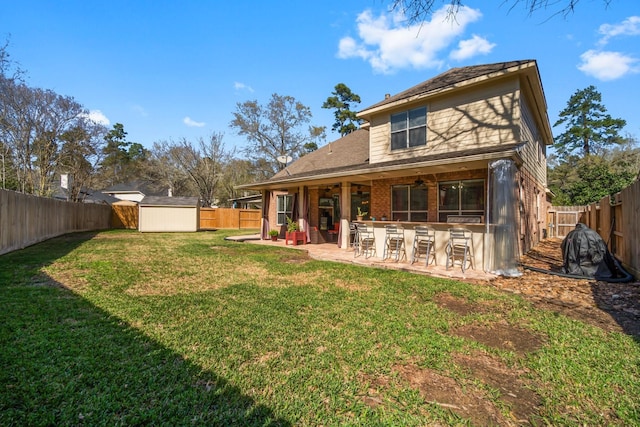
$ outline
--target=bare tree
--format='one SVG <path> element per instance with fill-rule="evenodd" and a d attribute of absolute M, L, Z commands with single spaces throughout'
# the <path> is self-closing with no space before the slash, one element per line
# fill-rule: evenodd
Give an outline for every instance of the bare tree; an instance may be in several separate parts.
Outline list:
<path fill-rule="evenodd" d="M 427 19 L 438 8 L 440 4 L 448 4 L 448 14 L 450 19 L 454 19 L 459 8 L 464 6 L 463 0 L 390 0 L 391 10 L 403 13 L 409 23 L 421 22 Z M 550 11 L 552 16 L 559 15 L 566 17 L 573 13 L 580 0 L 501 0 L 501 4 L 510 5 L 510 11 L 523 4 L 529 15 L 543 11 Z M 605 7 L 609 6 L 612 0 L 601 0 Z"/>
<path fill-rule="evenodd" d="M 184 138 L 177 142 L 164 142 L 154 144 L 152 159 L 153 170 L 148 172 L 149 175 L 154 175 L 166 183 L 173 193 L 178 185 L 182 186 L 186 179 L 192 192 L 197 192 L 204 206 L 210 206 L 215 203 L 218 184 L 222 177 L 225 165 L 231 154 L 227 152 L 222 141 L 224 135 L 220 133 L 212 133 L 208 139 L 199 138 L 195 146 Z"/>
<path fill-rule="evenodd" d="M 34 193 L 43 196 L 50 196 L 52 192 L 51 186 L 61 161 L 62 152 L 61 147 L 61 138 L 64 133 L 77 126 L 78 121 L 82 120 L 80 115 L 87 112 L 71 97 L 61 96 L 50 90 L 33 89 L 34 136 L 32 150 L 32 169 L 34 177 Z"/>
<path fill-rule="evenodd" d="M 312 140 L 311 130 L 304 127 L 310 120 L 312 115 L 310 109 L 292 97 L 273 94 L 267 106 L 262 106 L 255 100 L 237 104 L 237 108 L 230 126 L 236 130 L 239 135 L 246 136 L 251 145 L 244 151 L 250 159 L 267 167 L 266 174 L 272 174 L 283 169 L 284 165 L 278 158 L 290 156 L 295 159 L 304 153 L 305 145 Z"/>
<path fill-rule="evenodd" d="M 82 201 L 81 190 L 84 188 L 92 188 L 96 185 L 95 178 L 96 169 L 101 159 L 100 157 L 104 140 L 103 138 L 107 131 L 106 127 L 100 124 L 94 122 L 85 116 L 81 116 L 75 126 L 63 133 L 60 139 L 62 143 L 60 158 L 60 172 L 69 174 L 72 178 L 70 183 L 68 199 L 75 202 Z"/>

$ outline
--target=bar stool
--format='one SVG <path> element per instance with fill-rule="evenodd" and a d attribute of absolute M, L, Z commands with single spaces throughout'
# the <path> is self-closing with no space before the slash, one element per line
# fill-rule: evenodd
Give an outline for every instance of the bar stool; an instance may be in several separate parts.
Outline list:
<path fill-rule="evenodd" d="M 386 225 L 385 228 L 386 229 L 384 250 L 383 255 L 383 260 L 394 256 L 396 262 L 403 258 L 406 258 L 406 254 L 404 240 L 404 229 L 396 225 Z"/>
<path fill-rule="evenodd" d="M 357 224 L 350 221 L 349 226 L 349 246 L 355 249 L 356 248 L 358 243 L 357 238 Z"/>
<path fill-rule="evenodd" d="M 357 224 L 357 234 L 356 238 L 357 242 L 357 247 L 354 247 L 354 257 L 364 254 L 365 258 L 369 258 L 371 256 L 376 255 L 376 251 L 375 238 L 373 227 L 369 226 L 365 224 Z"/>
<path fill-rule="evenodd" d="M 447 261 L 446 268 L 448 270 L 450 265 L 454 266 L 456 262 L 460 263 L 463 274 L 466 268 L 467 264 L 472 268 L 475 269 L 473 260 L 474 256 L 473 251 L 472 231 L 464 228 L 451 228 L 449 231 L 449 241 L 446 248 Z"/>
<path fill-rule="evenodd" d="M 437 265 L 435 246 L 436 245 L 435 236 L 435 229 L 427 226 L 417 226 L 414 228 L 415 232 L 412 251 L 412 258 L 411 262 L 412 264 L 418 260 L 423 255 L 425 255 L 425 267 L 429 265 L 429 259 L 432 258 L 434 264 Z"/>

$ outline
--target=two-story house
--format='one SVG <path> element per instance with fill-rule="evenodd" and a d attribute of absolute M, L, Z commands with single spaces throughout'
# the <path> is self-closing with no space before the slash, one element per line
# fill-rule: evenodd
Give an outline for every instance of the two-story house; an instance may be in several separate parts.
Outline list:
<path fill-rule="evenodd" d="M 407 246 L 412 238 L 411 231 L 416 225 L 429 225 L 438 232 L 436 249 L 438 260 L 444 265 L 447 231 L 454 226 L 464 226 L 473 232 L 475 266 L 488 271 L 501 270 L 502 257 L 512 257 L 528 250 L 541 239 L 545 226 L 547 202 L 546 169 L 546 146 L 553 142 L 540 74 L 535 60 L 523 60 L 452 69 L 395 95 L 386 95 L 383 100 L 359 112 L 358 117 L 365 121 L 360 129 L 297 160 L 268 180 L 242 187 L 263 191 L 263 236 L 270 229 L 285 230 L 288 217 L 298 220 L 310 243 L 328 242 L 337 237 L 338 247 L 349 247 L 349 224 L 359 212 L 365 214 L 363 221 L 382 233 L 385 224 L 394 223 L 402 226 L 407 232 Z"/>

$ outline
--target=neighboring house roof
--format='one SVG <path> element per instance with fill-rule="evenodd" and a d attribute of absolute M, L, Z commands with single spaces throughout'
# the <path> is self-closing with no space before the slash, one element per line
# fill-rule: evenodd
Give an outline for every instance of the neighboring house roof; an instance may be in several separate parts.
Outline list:
<path fill-rule="evenodd" d="M 156 196 L 145 196 L 140 203 L 140 207 L 149 206 L 184 207 L 197 207 L 199 204 L 199 197 L 178 197 Z"/>
<path fill-rule="evenodd" d="M 99 191 L 82 188 L 79 193 L 79 199 L 84 203 L 108 204 L 112 204 L 120 200 L 108 194 L 103 193 Z M 69 195 L 69 191 L 63 188 L 58 185 L 54 190 L 52 197 L 59 200 L 68 200 Z"/>
<path fill-rule="evenodd" d="M 262 195 L 260 194 L 254 194 L 256 195 L 251 195 L 228 199 L 229 201 L 234 202 L 246 203 L 251 202 L 258 202 L 258 203 L 262 201 Z"/>
<path fill-rule="evenodd" d="M 103 189 L 102 192 L 112 194 L 116 193 L 118 194 L 137 193 L 145 195 L 151 195 L 160 196 L 161 194 L 156 190 L 154 190 L 152 183 L 145 181 L 136 181 L 132 182 L 124 183 L 117 184 L 107 188 Z"/>

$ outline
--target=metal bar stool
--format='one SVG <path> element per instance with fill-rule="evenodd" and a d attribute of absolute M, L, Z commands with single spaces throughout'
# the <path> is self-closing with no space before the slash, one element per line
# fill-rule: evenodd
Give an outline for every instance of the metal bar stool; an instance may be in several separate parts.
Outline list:
<path fill-rule="evenodd" d="M 406 254 L 404 240 L 404 229 L 396 225 L 386 225 L 385 228 L 386 229 L 384 250 L 383 255 L 383 261 L 393 256 L 396 262 L 403 258 L 406 258 Z"/>
<path fill-rule="evenodd" d="M 364 254 L 365 258 L 369 258 L 371 256 L 376 255 L 376 251 L 375 238 L 373 227 L 369 226 L 365 224 L 357 224 L 357 247 L 354 251 L 354 257 L 360 255 Z"/>
<path fill-rule="evenodd" d="M 353 248 L 354 248 L 354 252 L 355 252 L 358 245 L 357 230 L 357 224 L 350 221 L 349 226 L 349 246 Z"/>
<path fill-rule="evenodd" d="M 431 257 L 433 262 L 436 266 L 437 264 L 435 248 L 436 243 L 435 238 L 435 229 L 427 226 L 417 226 L 414 228 L 415 232 L 412 251 L 412 258 L 411 262 L 412 264 L 418 260 L 423 255 L 425 255 L 425 267 L 431 263 L 429 261 Z"/>
<path fill-rule="evenodd" d="M 447 261 L 446 268 L 448 270 L 450 266 L 454 266 L 456 262 L 460 263 L 463 274 L 468 265 L 475 270 L 473 259 L 474 257 L 473 250 L 472 232 L 464 228 L 451 228 L 449 231 L 449 241 L 446 248 Z"/>

